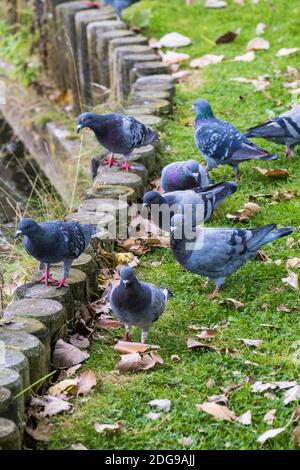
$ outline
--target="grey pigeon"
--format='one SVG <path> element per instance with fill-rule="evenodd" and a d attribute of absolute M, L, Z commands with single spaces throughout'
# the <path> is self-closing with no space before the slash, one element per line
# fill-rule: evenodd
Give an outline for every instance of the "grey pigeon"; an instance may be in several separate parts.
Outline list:
<path fill-rule="evenodd" d="M 138 2 L 140 0 L 102 0 L 102 4 L 105 5 L 109 5 L 113 7 L 118 15 L 121 16 L 122 10 L 127 8 L 133 4 Z"/>
<path fill-rule="evenodd" d="M 18 225 L 15 238 L 24 235 L 23 245 L 27 253 L 32 256 L 45 266 L 45 272 L 41 279 L 39 279 L 35 282 L 45 282 L 46 286 L 50 282 L 57 282 L 56 288 L 67 287 L 66 281 L 69 275 L 70 269 L 73 261 L 81 255 L 87 248 L 94 230 L 93 226 L 80 224 L 73 222 L 64 222 L 58 221 L 38 223 L 29 218 L 24 218 Z M 64 273 L 63 278 L 59 281 L 55 281 L 50 273 L 50 265 L 60 262 L 64 262 Z"/>
<path fill-rule="evenodd" d="M 205 187 L 210 186 L 211 182 L 209 178 L 208 173 L 205 167 L 194 160 L 186 161 L 175 162 L 168 165 L 163 168 L 161 175 L 161 186 L 165 192 L 169 192 L 173 191 L 190 189 L 197 187 Z"/>
<path fill-rule="evenodd" d="M 259 248 L 263 245 L 293 233 L 294 227 L 286 227 L 275 230 L 276 224 L 271 224 L 261 227 L 252 229 L 230 228 L 208 228 L 198 227 L 190 231 L 182 215 L 175 215 L 171 221 L 171 238 L 170 242 L 171 248 L 176 259 L 184 268 L 193 273 L 205 276 L 211 281 L 215 281 L 215 289 L 210 297 L 215 298 L 226 277 L 234 272 L 249 260 L 255 257 Z"/>
<path fill-rule="evenodd" d="M 229 122 L 215 118 L 211 107 L 207 101 L 202 99 L 197 99 L 192 108 L 196 111 L 195 129 L 194 134 L 195 143 L 198 149 L 202 153 L 206 160 L 208 165 L 208 171 L 219 165 L 227 164 L 232 166 L 236 177 L 236 181 L 240 182 L 240 176 L 238 167 L 239 163 L 252 159 L 259 160 L 273 160 L 277 158 L 276 156 L 271 154 L 249 141 L 245 135 L 240 132 L 232 125 Z"/>
<path fill-rule="evenodd" d="M 122 166 L 126 171 L 131 170 L 128 161 L 130 155 L 134 149 L 154 143 L 158 138 L 158 134 L 154 131 L 132 117 L 114 113 L 101 115 L 88 112 L 80 115 L 77 120 L 77 130 L 78 134 L 84 128 L 90 128 L 94 133 L 99 143 L 108 150 L 111 154 L 107 163 L 109 167 L 117 164 L 114 158 L 114 154 L 122 154 L 125 160 Z"/>
<path fill-rule="evenodd" d="M 110 302 L 113 314 L 121 321 L 125 323 L 126 327 L 126 338 L 128 341 L 129 327 L 134 326 L 138 327 L 142 330 L 141 337 L 141 342 L 144 343 L 147 338 L 150 326 L 161 316 L 165 309 L 168 298 L 172 295 L 168 289 L 156 286 L 150 283 L 139 281 L 136 277 L 132 268 L 126 267 L 121 269 L 120 274 L 121 280 L 113 288 L 110 294 Z"/>
<path fill-rule="evenodd" d="M 293 154 L 294 147 L 300 143 L 300 108 L 299 106 L 255 127 L 249 128 L 245 136 L 250 137 L 258 137 L 280 144 L 286 145 L 286 155 L 290 158 Z"/>
<path fill-rule="evenodd" d="M 185 217 L 192 216 L 192 224 L 193 226 L 201 222 L 209 220 L 215 210 L 222 202 L 226 197 L 234 193 L 237 189 L 237 184 L 233 182 L 225 182 L 212 185 L 206 188 L 194 188 L 189 190 L 169 192 L 162 195 L 154 191 L 147 192 L 143 198 L 143 202 L 151 211 L 152 220 L 161 228 L 165 231 L 169 231 L 170 227 L 170 218 L 174 215 L 180 213 L 185 215 Z"/>

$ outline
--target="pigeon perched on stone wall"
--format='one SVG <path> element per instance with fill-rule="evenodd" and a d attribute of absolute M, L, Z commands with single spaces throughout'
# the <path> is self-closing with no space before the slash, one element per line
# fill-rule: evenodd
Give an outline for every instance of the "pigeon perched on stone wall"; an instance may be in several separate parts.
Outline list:
<path fill-rule="evenodd" d="M 209 281 L 215 281 L 215 289 L 210 297 L 215 298 L 226 277 L 237 270 L 249 260 L 255 257 L 259 248 L 263 245 L 293 233 L 294 227 L 288 227 L 277 229 L 275 224 L 270 224 L 262 227 L 250 229 L 234 228 L 205 228 L 201 227 L 191 230 L 186 225 L 183 215 L 175 215 L 171 221 L 171 238 L 170 245 L 176 260 L 187 270 L 193 273 L 207 277 Z"/>
<path fill-rule="evenodd" d="M 130 325 L 138 327 L 142 330 L 141 337 L 141 342 L 144 343 L 147 338 L 150 326 L 161 316 L 165 309 L 168 298 L 172 295 L 168 289 L 157 286 L 147 282 L 143 282 L 138 280 L 132 268 L 126 267 L 120 271 L 120 282 L 115 285 L 112 290 L 110 296 L 110 302 L 113 314 L 121 321 L 125 323 L 127 331 L 126 338 L 128 341 L 129 329 Z"/>
<path fill-rule="evenodd" d="M 84 128 L 90 128 L 94 133 L 99 143 L 108 150 L 111 154 L 107 163 L 109 167 L 117 164 L 114 159 L 114 154 L 122 154 L 125 160 L 122 166 L 126 171 L 131 170 L 128 161 L 130 155 L 134 149 L 155 143 L 158 138 L 158 134 L 151 129 L 132 117 L 114 113 L 101 115 L 88 112 L 80 115 L 77 120 L 77 130 L 78 134 Z"/>
<path fill-rule="evenodd" d="M 215 118 L 211 107 L 207 101 L 203 99 L 197 99 L 192 108 L 196 111 L 195 129 L 194 134 L 195 144 L 206 160 L 208 165 L 208 171 L 220 165 L 227 164 L 233 167 L 237 182 L 241 181 L 238 167 L 239 163 L 252 159 L 259 160 L 273 160 L 277 158 L 248 140 L 246 136 L 240 132 L 232 125 L 229 122 Z"/>
<path fill-rule="evenodd" d="M 290 158 L 293 154 L 294 147 L 300 143 L 300 108 L 299 106 L 282 114 L 281 115 L 259 125 L 248 129 L 246 136 L 249 137 L 257 137 L 265 139 L 278 144 L 284 144 L 286 147 L 286 155 Z"/>
<path fill-rule="evenodd" d="M 39 279 L 35 282 L 45 282 L 46 286 L 50 282 L 56 283 L 56 288 L 67 287 L 66 281 L 69 275 L 70 269 L 73 261 L 79 257 L 87 248 L 94 231 L 93 227 L 89 225 L 85 225 L 73 222 L 64 222 L 58 221 L 38 223 L 29 218 L 25 218 L 19 224 L 15 236 L 17 238 L 22 235 L 24 236 L 23 244 L 28 254 L 32 256 L 45 266 L 45 272 L 41 279 Z M 63 278 L 59 281 L 55 281 L 50 273 L 50 266 L 60 262 L 64 262 L 64 273 Z"/>

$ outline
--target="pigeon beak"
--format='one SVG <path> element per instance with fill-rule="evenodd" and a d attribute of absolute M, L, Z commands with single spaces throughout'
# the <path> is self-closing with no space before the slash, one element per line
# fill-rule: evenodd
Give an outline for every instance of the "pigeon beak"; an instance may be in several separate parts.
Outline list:
<path fill-rule="evenodd" d="M 195 105 L 192 105 L 191 109 L 194 111 L 195 109 Z"/>
<path fill-rule="evenodd" d="M 193 173 L 194 178 L 197 180 L 198 180 L 198 177 L 199 173 L 197 172 L 195 173 Z"/>
<path fill-rule="evenodd" d="M 77 134 L 79 134 L 82 129 L 82 125 L 80 123 L 77 127 Z"/>
<path fill-rule="evenodd" d="M 21 230 L 17 230 L 15 234 L 15 239 L 17 239 L 22 235 L 22 231 Z"/>
<path fill-rule="evenodd" d="M 129 284 L 129 281 L 127 280 L 122 280 L 124 287 L 127 288 Z"/>

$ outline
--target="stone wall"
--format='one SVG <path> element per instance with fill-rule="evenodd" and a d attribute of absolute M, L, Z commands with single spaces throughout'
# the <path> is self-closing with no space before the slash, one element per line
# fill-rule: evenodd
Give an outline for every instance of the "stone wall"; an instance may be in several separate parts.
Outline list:
<path fill-rule="evenodd" d="M 134 151 L 129 162 L 135 166 L 135 171 L 125 172 L 118 167 L 108 168 L 101 164 L 106 156 L 105 152 L 93 158 L 93 186 L 87 190 L 77 212 L 69 214 L 65 219 L 95 224 L 98 230 L 92 241 L 92 247 L 73 264 L 69 281 L 69 287 L 58 290 L 51 286 L 31 283 L 19 287 L 15 292 L 13 301 L 6 309 L 0 324 L 0 449 L 20 449 L 24 424 L 24 414 L 29 399 L 29 392 L 19 394 L 44 377 L 51 369 L 51 353 L 57 340 L 72 330 L 78 308 L 98 294 L 98 266 L 95 261 L 99 246 L 107 251 L 114 250 L 114 240 L 110 239 L 107 226 L 115 220 L 119 220 L 130 204 L 138 200 L 147 189 L 149 178 L 155 175 L 157 169 L 156 148 L 151 145 Z M 110 8 L 90 9 L 87 1 L 73 1 L 47 0 L 44 4 L 47 8 L 46 23 L 48 42 L 48 67 L 61 90 L 71 89 L 74 97 L 75 112 L 91 108 L 112 98 L 122 105 L 124 112 L 151 126 L 158 126 L 162 118 L 172 112 L 172 103 L 175 89 L 174 80 L 156 53 L 149 47 L 147 38 L 130 30 L 114 13 Z M 24 128 L 24 115 L 21 120 L 10 114 L 12 106 L 1 108 L 3 115 L 8 117 L 10 124 L 27 146 L 33 141 L 30 150 L 52 182 L 59 173 L 61 181 L 64 174 L 63 165 L 49 171 L 49 156 L 59 165 L 63 158 L 72 160 L 74 147 L 67 145 L 66 130 L 58 128 L 57 123 L 47 123 L 43 132 L 35 126 Z M 16 22 L 18 2 L 4 1 L 6 5 L 6 20 L 11 23 Z M 56 186 L 66 201 L 69 195 L 65 187 Z M 43 380 L 35 388 L 40 391 L 46 386 Z M 59 266 L 54 268 L 54 275 L 59 276 L 61 270 Z M 36 131 L 33 139 L 30 131 Z M 50 152 L 44 153 L 45 145 Z"/>

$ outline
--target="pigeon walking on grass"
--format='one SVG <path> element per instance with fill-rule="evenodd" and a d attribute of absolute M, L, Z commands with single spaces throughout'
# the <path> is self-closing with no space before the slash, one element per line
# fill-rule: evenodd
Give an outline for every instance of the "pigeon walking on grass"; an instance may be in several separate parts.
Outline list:
<path fill-rule="evenodd" d="M 197 99 L 192 108 L 196 111 L 195 129 L 194 134 L 195 143 L 199 151 L 201 151 L 207 162 L 208 171 L 220 165 L 227 164 L 233 167 L 237 182 L 241 181 L 238 167 L 239 163 L 252 159 L 259 160 L 273 160 L 277 158 L 276 155 L 272 155 L 248 140 L 246 136 L 240 132 L 232 125 L 228 122 L 215 118 L 211 107 L 207 101 L 203 99 Z"/>
<path fill-rule="evenodd" d="M 141 342 L 144 343 L 147 338 L 150 326 L 161 316 L 165 309 L 168 298 L 172 295 L 168 289 L 156 286 L 150 283 L 139 281 L 136 277 L 132 268 L 126 267 L 120 271 L 120 282 L 115 285 L 112 290 L 110 296 L 110 302 L 113 314 L 126 325 L 126 335 L 125 339 L 129 341 L 129 330 L 130 326 L 134 326 L 138 327 L 142 330 L 141 337 Z"/>
<path fill-rule="evenodd" d="M 189 190 L 168 192 L 161 195 L 158 192 L 152 191 L 147 192 L 143 198 L 143 202 L 151 211 L 152 220 L 161 228 L 165 231 L 169 231 L 170 227 L 170 218 L 174 215 L 179 213 L 192 217 L 192 226 L 209 220 L 215 210 L 222 202 L 225 198 L 234 193 L 237 189 L 237 184 L 233 182 L 225 182 L 212 185 L 206 188 L 194 188 Z"/>
<path fill-rule="evenodd" d="M 262 227 L 251 229 L 229 228 L 208 228 L 198 227 L 189 231 L 183 215 L 175 215 L 171 221 L 171 238 L 170 245 L 176 260 L 187 270 L 193 273 L 207 277 L 208 281 L 214 281 L 216 286 L 210 298 L 216 297 L 226 277 L 236 271 L 249 260 L 255 257 L 261 246 L 293 233 L 294 227 L 288 227 L 277 229 L 275 224 L 270 224 Z"/>
<path fill-rule="evenodd" d="M 166 192 L 189 189 L 199 187 L 205 188 L 211 184 L 207 171 L 205 167 L 194 160 L 189 161 L 175 162 L 170 164 L 163 168 L 161 176 L 161 185 L 164 191 Z"/>
<path fill-rule="evenodd" d="M 28 254 L 32 256 L 45 266 L 45 271 L 41 279 L 36 280 L 37 283 L 44 282 L 47 286 L 49 282 L 55 283 L 57 288 L 67 287 L 67 281 L 72 263 L 76 259 L 86 250 L 93 234 L 93 227 L 89 225 L 83 225 L 73 222 L 64 222 L 58 221 L 38 223 L 29 218 L 24 218 L 18 225 L 15 238 L 24 235 L 23 245 Z M 50 272 L 50 266 L 63 261 L 64 267 L 64 271 L 63 278 L 59 281 L 54 280 Z"/>
<path fill-rule="evenodd" d="M 300 143 L 300 106 L 297 107 L 255 127 L 249 128 L 245 136 L 252 137 L 262 138 L 278 144 L 284 144 L 286 147 L 286 156 L 292 158 L 294 147 Z"/>
<path fill-rule="evenodd" d="M 158 134 L 154 131 L 132 117 L 114 113 L 101 115 L 88 112 L 80 115 L 77 120 L 77 134 L 84 128 L 90 128 L 94 133 L 99 143 L 111 153 L 107 165 L 110 167 L 117 164 L 114 158 L 114 154 L 122 154 L 124 157 L 124 162 L 122 168 L 129 172 L 130 168 L 128 160 L 134 149 L 155 143 L 158 138 Z"/>

